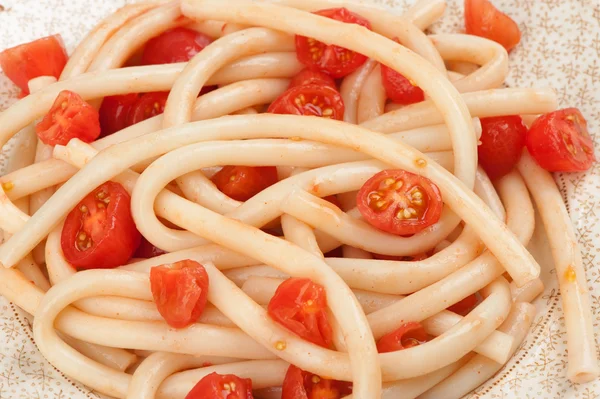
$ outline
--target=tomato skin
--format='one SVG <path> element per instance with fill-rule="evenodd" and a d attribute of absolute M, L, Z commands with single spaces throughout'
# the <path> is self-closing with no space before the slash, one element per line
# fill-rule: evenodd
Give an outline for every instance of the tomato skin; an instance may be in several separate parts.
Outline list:
<path fill-rule="evenodd" d="M 93 107 L 86 102 L 76 93 L 69 91 L 61 91 L 49 111 L 44 117 L 36 126 L 36 132 L 41 141 L 48 145 L 66 145 L 71 139 L 76 138 L 88 143 L 93 142 L 100 134 L 99 114 Z"/>
<path fill-rule="evenodd" d="M 289 89 L 284 92 L 269 106 L 267 112 L 277 114 L 286 114 L 310 116 L 315 116 L 339 120 L 343 120 L 344 110 L 344 103 L 340 93 L 331 87 L 312 84 L 312 85 L 297 86 Z"/>
<path fill-rule="evenodd" d="M 428 336 L 420 323 L 416 322 L 409 322 L 404 324 L 397 329 L 379 339 L 377 343 L 377 348 L 379 353 L 392 352 L 410 348 L 421 344 L 428 341 Z"/>
<path fill-rule="evenodd" d="M 290 365 L 283 382 L 281 399 L 339 399 L 352 393 L 352 384 L 347 382 L 327 379 L 312 374 L 302 370 L 294 365 Z"/>
<path fill-rule="evenodd" d="M 178 27 L 167 31 L 149 40 L 146 45 L 142 57 L 142 65 L 166 64 L 189 61 L 193 57 L 212 42 L 211 38 L 199 32 L 182 27 Z"/>
<path fill-rule="evenodd" d="M 364 219 L 370 224 L 376 228 L 389 233 L 403 236 L 415 234 L 436 223 L 440 218 L 443 206 L 441 194 L 436 185 L 427 178 L 402 170 L 385 170 L 378 173 L 371 178 L 362 186 L 357 195 L 357 206 Z"/>
<path fill-rule="evenodd" d="M 425 98 L 423 90 L 419 87 L 415 85 L 408 79 L 401 74 L 384 65 L 381 65 L 381 72 L 383 85 L 385 89 L 387 97 L 397 104 L 407 105 L 424 101 Z"/>
<path fill-rule="evenodd" d="M 263 167 L 235 166 L 230 166 L 224 167 L 211 178 L 212 182 L 216 185 L 219 190 L 231 198 L 240 201 L 245 201 L 257 194 L 261 191 L 278 182 L 277 171 L 276 167 L 268 166 Z"/>
<path fill-rule="evenodd" d="M 131 199 L 128 193 L 120 184 L 109 181 L 100 186 L 89 194 L 67 215 L 61 235 L 61 247 L 67 261 L 78 269 L 111 268 L 123 265 L 130 259 L 140 242 L 141 236 L 136 227 L 131 214 L 130 203 Z"/>
<path fill-rule="evenodd" d="M 481 143 L 478 147 L 478 158 L 481 165 L 491 179 L 497 179 L 509 173 L 514 167 L 520 159 L 525 143 L 525 139 L 527 132 L 527 128 L 520 116 L 506 116 L 483 118 L 480 119 L 482 127 Z"/>
<path fill-rule="evenodd" d="M 310 85 L 314 84 L 322 86 L 327 86 L 337 90 L 337 86 L 334 80 L 328 75 L 326 73 L 305 68 L 297 75 L 292 79 L 290 83 L 289 88 L 300 86 Z"/>
<path fill-rule="evenodd" d="M 168 324 L 175 328 L 184 328 L 196 322 L 202 314 L 206 305 L 209 286 L 209 278 L 204 267 L 197 262 L 189 259 L 166 265 L 153 267 L 150 272 L 151 291 L 158 310 Z"/>
<path fill-rule="evenodd" d="M 296 35 L 295 39 L 297 56 L 298 60 L 309 68 L 315 70 L 319 70 L 325 72 L 335 79 L 344 77 L 359 68 L 368 58 L 363 55 L 338 46 L 328 45 L 307 37 Z M 317 11 L 313 13 L 315 14 L 347 23 L 357 24 L 367 28 L 371 29 L 369 21 L 357 14 L 352 12 L 345 8 L 334 8 Z"/>
<path fill-rule="evenodd" d="M 146 238 L 142 236 L 141 241 L 135 252 L 133 256 L 135 258 L 143 258 L 147 259 L 159 256 L 167 253 L 167 252 L 155 246 L 149 242 Z"/>
<path fill-rule="evenodd" d="M 596 160 L 594 153 L 594 143 L 588 132 L 587 122 L 581 113 L 577 108 L 562 109 L 541 116 L 534 121 L 526 136 L 526 145 L 529 152 L 540 166 L 548 171 L 555 172 L 567 172 L 586 171 L 593 165 Z"/>
<path fill-rule="evenodd" d="M 130 94 L 110 96 L 105 97 L 102 102 L 99 112 L 101 131 L 101 136 L 103 137 L 121 130 L 129 126 L 128 121 L 128 115 L 130 110 L 137 102 L 140 96 L 136 93 L 130 93 Z"/>
<path fill-rule="evenodd" d="M 67 62 L 68 57 L 64 48 L 61 35 L 53 35 L 10 48 L 0 52 L 0 67 L 11 81 L 20 88 L 25 95 L 29 94 L 28 81 L 34 78 L 42 76 L 53 76 L 58 79 L 60 76 Z"/>
<path fill-rule="evenodd" d="M 446 309 L 460 315 L 465 316 L 474 308 L 477 303 L 477 296 L 474 294 L 472 294 Z"/>
<path fill-rule="evenodd" d="M 318 345 L 328 348 L 332 346 L 332 329 L 327 317 L 327 304 L 326 293 L 323 287 L 305 278 L 289 278 L 279 285 L 268 306 L 268 314 L 277 322 L 304 339 Z"/>
<path fill-rule="evenodd" d="M 521 32 L 516 22 L 507 15 L 498 10 L 489 0 L 465 0 L 465 24 L 467 33 L 492 40 L 504 46 L 506 50 L 510 52 L 520 42 L 521 36 Z"/>
<path fill-rule="evenodd" d="M 243 379 L 234 375 L 222 375 L 215 373 L 211 373 L 202 378 L 192 389 L 184 399 L 253 399 L 252 388 L 252 380 L 245 378 Z M 233 384 L 234 389 L 231 388 Z"/>
<path fill-rule="evenodd" d="M 164 111 L 165 106 L 169 93 L 167 92 L 149 92 L 141 95 L 135 103 L 131 107 L 128 113 L 127 120 L 127 125 L 130 126 L 155 116 L 162 114 Z"/>

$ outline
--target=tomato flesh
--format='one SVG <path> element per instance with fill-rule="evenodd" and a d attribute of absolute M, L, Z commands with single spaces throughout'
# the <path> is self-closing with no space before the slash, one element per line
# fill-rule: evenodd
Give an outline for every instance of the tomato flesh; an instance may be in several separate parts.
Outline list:
<path fill-rule="evenodd" d="M 310 85 L 314 84 L 322 86 L 327 86 L 337 90 L 336 82 L 328 75 L 326 73 L 305 68 L 299 74 L 294 77 L 290 83 L 289 88 L 300 86 Z"/>
<path fill-rule="evenodd" d="M 297 86 L 289 89 L 277 98 L 269 107 L 267 112 L 278 114 L 286 114 L 310 116 L 315 116 L 330 119 L 342 120 L 344 113 L 344 105 L 343 100 L 339 92 L 332 87 L 313 84 L 309 85 Z"/>
<path fill-rule="evenodd" d="M 149 242 L 146 238 L 142 236 L 141 241 L 133 256 L 135 258 L 142 258 L 147 259 L 162 255 L 167 253 L 167 252 L 155 246 Z"/>
<path fill-rule="evenodd" d="M 481 143 L 478 147 L 478 158 L 481 165 L 491 179 L 497 179 L 509 173 L 514 167 L 520 159 L 525 143 L 525 138 L 527 133 L 527 129 L 520 116 L 502 116 L 498 117 L 481 118 L 482 132 L 481 139 Z"/>
<path fill-rule="evenodd" d="M 196 322 L 202 314 L 206 305 L 209 285 L 209 279 L 205 269 L 202 265 L 195 261 L 188 259 L 165 265 L 153 267 L 150 272 L 151 291 L 159 313 L 170 326 L 176 328 L 184 328 Z"/>
<path fill-rule="evenodd" d="M 142 94 L 138 99 L 131 107 L 128 112 L 127 121 L 127 125 L 130 126 L 155 116 L 162 114 L 164 111 L 165 106 L 169 93 L 167 92 L 153 92 Z"/>
<path fill-rule="evenodd" d="M 305 278 L 290 278 L 280 284 L 268 305 L 268 314 L 277 322 L 308 341 L 327 348 L 331 347 L 332 341 L 332 329 L 327 317 L 327 304 L 326 293 L 323 287 Z"/>
<path fill-rule="evenodd" d="M 32 42 L 13 47 L 0 52 L 0 67 L 11 81 L 20 88 L 25 95 L 29 94 L 29 89 L 28 84 L 29 80 L 42 76 L 53 76 L 58 79 L 60 76 L 67 62 L 68 57 L 62 43 L 62 39 L 60 35 L 53 35 L 36 40 Z"/>
<path fill-rule="evenodd" d="M 348 382 L 326 379 L 302 370 L 294 365 L 290 365 L 283 382 L 281 399 L 339 399 L 352 393 L 352 384 Z"/>
<path fill-rule="evenodd" d="M 552 172 L 567 172 L 586 171 L 593 165 L 596 160 L 594 152 L 594 144 L 587 127 L 587 122 L 581 113 L 577 108 L 568 108 L 543 115 L 534 121 L 526 136 L 526 145 L 529 152 L 541 167 Z"/>
<path fill-rule="evenodd" d="M 428 341 L 428 335 L 425 331 L 420 323 L 416 322 L 411 322 L 404 324 L 397 329 L 379 339 L 377 343 L 377 348 L 379 353 L 393 352 L 417 346 Z"/>
<path fill-rule="evenodd" d="M 166 64 L 189 61 L 193 57 L 212 42 L 211 38 L 199 32 L 182 27 L 178 27 L 167 31 L 147 42 L 142 57 L 142 64 L 147 65 Z"/>
<path fill-rule="evenodd" d="M 366 56 L 335 45 L 328 45 L 312 38 L 297 35 L 295 39 L 297 56 L 299 61 L 310 69 L 322 71 L 337 79 L 345 76 L 351 73 L 357 69 L 367 60 Z M 369 21 L 357 14 L 352 12 L 345 8 L 334 8 L 315 12 L 315 14 L 347 23 L 357 24 L 367 28 L 371 29 Z"/>
<path fill-rule="evenodd" d="M 520 42 L 521 36 L 520 30 L 516 22 L 507 15 L 498 10 L 489 0 L 465 0 L 465 19 L 466 33 L 486 38 L 494 41 L 505 47 L 507 51 L 511 51 Z"/>
<path fill-rule="evenodd" d="M 394 70 L 384 65 L 381 65 L 381 72 L 383 85 L 385 89 L 387 97 L 397 104 L 407 105 L 423 101 L 425 98 L 423 90 L 417 86 L 413 82 Z"/>
<path fill-rule="evenodd" d="M 123 265 L 129 260 L 140 242 L 141 236 L 136 227 L 131 214 L 129 193 L 119 184 L 112 182 L 106 182 L 86 196 L 67 216 L 61 235 L 61 247 L 67 261 L 78 269 L 111 268 Z"/>
<path fill-rule="evenodd" d="M 448 308 L 448 310 L 461 315 L 464 316 L 470 312 L 474 308 L 477 303 L 477 296 L 474 294 L 472 294 L 453 305 Z"/>
<path fill-rule="evenodd" d="M 129 126 L 128 121 L 128 113 L 138 100 L 140 96 L 136 93 L 130 93 L 130 94 L 110 96 L 105 97 L 102 102 L 99 112 L 101 131 L 101 136 L 106 136 L 121 130 Z"/>
<path fill-rule="evenodd" d="M 388 233 L 405 236 L 417 233 L 434 224 L 439 220 L 443 206 L 441 195 L 436 185 L 427 178 L 402 170 L 385 170 L 376 174 L 363 185 L 357 195 L 357 206 L 364 219 L 373 226 Z"/>
<path fill-rule="evenodd" d="M 71 139 L 76 138 L 88 143 L 94 141 L 100 134 L 99 112 L 86 102 L 76 93 L 69 91 L 61 91 L 57 97 L 52 107 L 42 120 L 36 126 L 36 132 L 41 141 L 48 145 L 66 145 Z"/>
<path fill-rule="evenodd" d="M 222 375 L 215 373 L 211 373 L 202 378 L 192 389 L 184 399 L 253 399 L 252 388 L 252 380 L 245 378 L 241 378 L 235 375 Z"/>
<path fill-rule="evenodd" d="M 224 167 L 211 178 L 212 182 L 216 185 L 219 190 L 231 198 L 240 201 L 245 201 L 257 194 L 261 191 L 274 184 L 278 181 L 277 169 L 271 166 L 261 167 L 239 166 L 230 166 Z"/>

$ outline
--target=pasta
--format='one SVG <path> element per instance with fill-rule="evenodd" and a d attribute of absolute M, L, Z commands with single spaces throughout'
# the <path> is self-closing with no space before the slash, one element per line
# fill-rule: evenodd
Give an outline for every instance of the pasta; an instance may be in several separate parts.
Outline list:
<path fill-rule="evenodd" d="M 592 328 L 590 302 L 580 252 L 564 203 L 549 171 L 586 171 L 595 160 L 583 116 L 577 109 L 557 110 L 557 95 L 550 89 L 502 88 L 509 69 L 508 50 L 517 44 L 473 34 L 427 34 L 423 31 L 444 14 L 444 0 L 421 0 L 400 16 L 379 8 L 332 0 L 228 0 L 226 8 L 217 0 L 161 0 L 125 6 L 99 24 L 62 63 L 60 42 L 54 37 L 40 39 L 56 49 L 59 68 L 24 77 L 11 70 L 11 57 L 42 44 L 38 41 L 0 53 L 0 67 L 27 95 L 0 114 L 0 145 L 13 138 L 19 145 L 0 181 L 0 294 L 33 316 L 33 336 L 40 351 L 55 368 L 99 392 L 116 398 L 418 398 L 459 398 L 478 387 L 503 367 L 526 337 L 536 310 L 531 303 L 543 290 L 539 265 L 526 248 L 536 228 L 532 195 L 548 235 L 563 297 L 569 352 L 568 376 L 575 384 L 594 380 L 600 373 Z M 565 147 L 550 150 L 536 132 L 559 127 Z"/>

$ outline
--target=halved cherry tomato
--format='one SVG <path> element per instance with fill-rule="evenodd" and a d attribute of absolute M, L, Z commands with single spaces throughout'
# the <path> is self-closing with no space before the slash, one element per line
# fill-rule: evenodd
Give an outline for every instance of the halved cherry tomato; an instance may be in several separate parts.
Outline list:
<path fill-rule="evenodd" d="M 381 72 L 383 85 L 385 89 L 387 97 L 397 104 L 407 105 L 423 101 L 425 97 L 423 90 L 401 74 L 384 65 L 381 65 Z"/>
<path fill-rule="evenodd" d="M 167 31 L 147 42 L 142 57 L 142 64 L 147 65 L 166 64 L 189 61 L 193 57 L 212 42 L 211 38 L 199 32 L 182 27 L 178 27 Z"/>
<path fill-rule="evenodd" d="M 127 124 L 129 126 L 140 122 L 163 113 L 169 93 L 167 92 L 152 92 L 148 93 L 142 94 L 138 99 L 131 107 L 128 113 Z"/>
<path fill-rule="evenodd" d="M 525 139 L 527 132 L 527 128 L 520 116 L 502 116 L 498 117 L 481 118 L 482 134 L 480 139 L 481 143 L 478 147 L 478 158 L 481 165 L 491 179 L 496 179 L 505 175 L 511 171 L 520 159 L 525 143 Z"/>
<path fill-rule="evenodd" d="M 498 10 L 489 0 L 465 0 L 465 19 L 466 33 L 486 38 L 494 41 L 505 47 L 507 51 L 511 51 L 520 41 L 521 37 L 521 32 L 516 22 L 507 15 Z"/>
<path fill-rule="evenodd" d="M 352 384 L 348 382 L 326 379 L 302 370 L 294 365 L 290 365 L 283 382 L 281 399 L 339 399 L 352 393 Z"/>
<path fill-rule="evenodd" d="M 209 278 L 204 267 L 197 262 L 189 259 L 165 265 L 153 267 L 150 272 L 151 291 L 158 310 L 167 323 L 173 328 L 184 328 L 196 322 L 202 314 L 206 305 L 209 286 Z"/>
<path fill-rule="evenodd" d="M 101 131 L 101 136 L 106 136 L 123 129 L 129 126 L 128 121 L 128 115 L 130 110 L 137 102 L 140 96 L 136 93 L 130 93 L 130 94 L 110 96 L 105 97 L 102 102 L 99 112 Z"/>
<path fill-rule="evenodd" d="M 441 195 L 437 186 L 427 178 L 402 170 L 385 170 L 376 174 L 363 185 L 357 194 L 357 207 L 366 221 L 375 227 L 386 232 L 398 235 L 408 235 L 417 233 L 429 226 L 434 224 L 439 220 L 443 206 Z"/>
<path fill-rule="evenodd" d="M 120 184 L 112 182 L 106 182 L 87 195 L 67 216 L 61 235 L 61 247 L 67 261 L 78 269 L 111 268 L 123 265 L 129 260 L 140 242 L 140 236 L 132 217 L 130 207 L 131 198 L 127 192 Z"/>
<path fill-rule="evenodd" d="M 337 79 L 345 76 L 351 73 L 357 69 L 367 60 L 366 56 L 335 45 L 328 45 L 312 38 L 296 35 L 296 50 L 298 60 L 309 68 L 323 71 L 327 73 L 332 77 Z M 315 12 L 315 14 L 347 23 L 357 24 L 365 27 L 371 29 L 369 21 L 357 14 L 352 12 L 345 8 L 333 8 Z"/>
<path fill-rule="evenodd" d="M 252 197 L 261 191 L 274 184 L 278 181 L 277 168 L 270 166 L 261 167 L 239 166 L 225 166 L 211 178 L 212 182 L 216 185 L 219 190 L 228 196 L 239 201 L 245 201 Z"/>
<path fill-rule="evenodd" d="M 594 153 L 593 141 L 589 134 L 586 120 L 577 108 L 569 108 L 549 113 L 541 116 L 532 124 L 526 137 L 526 145 L 530 153 L 541 167 L 552 172 L 571 172 L 588 170 L 596 160 Z"/>
<path fill-rule="evenodd" d="M 298 86 L 310 85 L 314 84 L 322 86 L 327 86 L 337 90 L 336 82 L 330 76 L 323 72 L 311 70 L 305 67 L 299 74 L 294 77 L 290 83 L 289 88 L 292 88 Z"/>
<path fill-rule="evenodd" d="M 76 138 L 88 143 L 94 141 L 100 134 L 100 124 L 98 111 L 86 102 L 76 93 L 69 91 L 63 91 L 59 93 L 52 107 L 43 119 L 36 125 L 36 132 L 41 141 L 48 145 L 66 145 L 71 139 Z"/>
<path fill-rule="evenodd" d="M 221 375 L 213 372 L 202 378 L 187 395 L 184 399 L 253 399 L 252 388 L 252 380 L 245 378 L 241 378 L 235 375 Z"/>
<path fill-rule="evenodd" d="M 474 308 L 477 303 L 477 296 L 474 294 L 472 294 L 462 300 L 451 306 L 446 310 L 448 310 L 453 312 L 464 316 L 470 312 Z"/>
<path fill-rule="evenodd" d="M 268 313 L 273 319 L 304 339 L 316 344 L 328 348 L 332 346 L 332 329 L 327 317 L 327 304 L 326 293 L 323 287 L 305 278 L 289 278 L 279 285 L 268 306 Z"/>
<path fill-rule="evenodd" d="M 404 324 L 397 329 L 379 339 L 377 343 L 377 348 L 379 353 L 383 353 L 397 351 L 414 347 L 419 345 L 428 341 L 428 335 L 425 331 L 420 323 L 416 322 L 411 322 Z"/>
<path fill-rule="evenodd" d="M 382 260 L 404 261 L 406 262 L 411 261 L 420 261 L 428 258 L 428 255 L 424 253 L 411 256 L 395 256 L 372 253 L 372 254 L 375 259 Z"/>
<path fill-rule="evenodd" d="M 344 105 L 343 100 L 339 92 L 331 87 L 312 84 L 312 85 L 297 86 L 289 89 L 279 96 L 269 107 L 267 112 L 278 114 L 285 114 L 315 116 L 331 119 L 342 120 L 344 113 Z"/>
<path fill-rule="evenodd" d="M 167 253 L 167 252 L 155 246 L 149 242 L 146 238 L 142 236 L 140 244 L 136 250 L 133 256 L 135 258 L 143 258 L 147 259 L 162 255 Z"/>
<path fill-rule="evenodd" d="M 28 81 L 34 78 L 42 76 L 53 76 L 58 79 L 60 76 L 66 64 L 68 58 L 60 35 L 53 35 L 7 49 L 0 53 L 0 67 L 11 81 L 21 89 L 24 94 L 29 94 Z"/>

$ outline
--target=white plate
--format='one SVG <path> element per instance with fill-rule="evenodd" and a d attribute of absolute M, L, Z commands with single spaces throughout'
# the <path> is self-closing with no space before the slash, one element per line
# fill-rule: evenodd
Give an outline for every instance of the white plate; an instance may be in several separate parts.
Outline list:
<path fill-rule="evenodd" d="M 513 87 L 552 87 L 557 90 L 562 107 L 573 106 L 579 107 L 588 120 L 593 135 L 600 124 L 600 0 L 493 0 L 498 7 L 511 15 L 519 24 L 523 33 L 522 43 L 510 54 L 511 69 L 507 84 Z M 540 238 L 543 234 L 538 230 L 534 239 L 537 244 L 533 250 L 542 264 L 546 290 L 536 302 L 538 313 L 529 336 L 514 357 L 498 375 L 476 391 L 472 398 L 492 398 L 549 399 L 570 398 L 593 399 L 600 398 L 600 382 L 574 386 L 566 378 L 565 328 L 560 298 L 552 266 L 548 261 L 548 250 Z M 77 399 L 98 397 L 95 393 L 69 380 L 46 362 L 37 350 L 32 340 L 30 325 L 22 313 L 0 296 L 0 397 L 21 398 Z M 105 15 L 128 2 L 124 0 L 109 0 L 90 2 L 86 0 L 0 0 L 6 11 L 0 11 L 0 49 L 55 33 L 61 33 L 69 50 Z M 577 231 L 592 295 L 596 329 L 600 323 L 600 275 L 598 269 L 600 257 L 600 164 L 596 164 L 593 170 L 585 174 L 568 174 L 556 176 Z M 443 21 L 434 28 L 436 32 L 456 32 L 463 29 L 462 0 L 449 0 L 449 6 Z M 15 100 L 16 89 L 0 74 L 0 111 Z M 369 0 L 401 11 L 415 0 Z M 6 154 L 0 154 L 0 171 L 6 158 Z M 600 135 L 595 134 L 596 148 L 600 148 Z"/>

